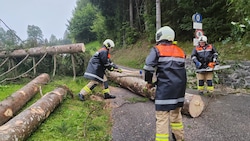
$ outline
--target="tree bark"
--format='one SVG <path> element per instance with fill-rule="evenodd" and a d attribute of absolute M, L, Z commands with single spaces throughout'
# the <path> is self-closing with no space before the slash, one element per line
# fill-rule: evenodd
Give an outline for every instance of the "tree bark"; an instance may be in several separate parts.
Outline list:
<path fill-rule="evenodd" d="M 154 100 L 155 94 L 155 88 L 153 88 L 150 90 L 149 91 L 146 87 L 146 83 L 143 79 L 139 77 L 135 77 L 134 74 L 127 73 L 124 71 L 123 73 L 113 72 L 107 71 L 107 77 L 111 80 L 117 83 L 123 87 L 126 88 L 135 93 L 143 96 L 149 98 L 149 99 Z M 138 73 L 139 75 L 139 70 Z"/>
<path fill-rule="evenodd" d="M 117 83 L 123 87 L 126 88 L 135 93 L 141 95 L 150 99 L 153 100 L 155 99 L 155 92 L 156 88 L 155 87 L 149 90 L 146 87 L 146 82 L 142 79 L 143 78 L 131 76 L 134 74 L 124 73 L 127 71 L 123 71 L 123 73 L 113 72 L 108 71 L 107 73 L 107 77 L 111 80 Z M 204 103 L 200 95 L 197 95 L 186 93 L 185 96 L 184 104 L 182 112 L 189 115 L 192 117 L 198 117 L 202 112 L 204 108 Z"/>
<path fill-rule="evenodd" d="M 57 46 L 45 47 L 37 47 L 26 49 L 21 49 L 15 50 L 11 52 L 5 51 L 1 51 L 0 54 L 0 58 L 13 57 L 25 57 L 28 53 L 30 57 L 31 56 L 35 56 L 42 55 L 46 53 L 47 53 L 51 55 L 57 54 L 70 53 L 85 52 L 85 47 L 83 43 L 79 43 L 77 44 L 61 45 Z"/>
<path fill-rule="evenodd" d="M 51 114 L 54 110 L 63 100 L 67 93 L 67 89 L 65 88 L 56 88 L 54 91 L 50 92 L 45 95 L 35 103 L 25 110 L 0 127 L 0 140 L 3 141 L 19 140 L 19 141 L 27 139 L 31 134 L 32 132 L 36 130 L 39 125 Z"/>
<path fill-rule="evenodd" d="M 10 96 L 4 100 L 0 102 L 0 125 L 4 124 L 6 122 L 11 118 L 27 103 L 39 90 L 39 86 L 42 85 L 43 85 L 49 82 L 50 78 L 48 74 L 45 73 L 40 75 L 31 81 L 26 85 L 22 88 L 14 93 Z"/>

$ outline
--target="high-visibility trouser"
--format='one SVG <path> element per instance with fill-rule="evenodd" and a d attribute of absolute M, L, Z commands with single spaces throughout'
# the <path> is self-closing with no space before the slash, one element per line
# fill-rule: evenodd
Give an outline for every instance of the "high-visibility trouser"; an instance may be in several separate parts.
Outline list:
<path fill-rule="evenodd" d="M 207 91 L 212 92 L 214 91 L 213 80 L 212 82 L 213 78 L 213 72 L 205 72 L 203 73 L 197 73 L 197 77 L 198 83 L 197 81 L 198 87 L 198 91 L 204 91 L 205 87 L 204 84 L 206 81 L 207 87 L 206 86 L 207 90 Z"/>
<path fill-rule="evenodd" d="M 86 95 L 92 92 L 93 89 L 99 84 L 101 84 L 97 81 L 91 80 L 88 84 L 83 87 L 80 92 L 82 95 Z M 108 81 L 106 76 L 104 75 L 103 81 L 104 79 L 103 85 L 104 89 L 102 91 L 103 94 L 111 92 L 110 91 L 108 87 Z"/>
<path fill-rule="evenodd" d="M 170 120 L 170 125 L 172 132 L 174 136 L 177 141 L 181 141 L 184 140 L 184 133 L 182 119 L 181 111 L 181 107 L 180 107 L 173 110 L 169 111 L 171 112 L 165 111 L 156 111 L 156 136 L 155 140 L 158 141 L 169 141 L 169 122 Z"/>

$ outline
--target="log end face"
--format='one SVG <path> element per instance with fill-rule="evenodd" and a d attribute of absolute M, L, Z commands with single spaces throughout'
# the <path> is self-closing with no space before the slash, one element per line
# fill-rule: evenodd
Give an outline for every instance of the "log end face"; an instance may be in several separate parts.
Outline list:
<path fill-rule="evenodd" d="M 82 52 L 85 52 L 85 46 L 82 42 L 81 46 L 82 44 Z"/>
<path fill-rule="evenodd" d="M 195 94 L 190 102 L 189 109 L 189 113 L 194 119 L 194 117 L 198 117 L 202 112 L 204 108 L 204 103 L 201 97 L 202 96 L 196 95 Z"/>
<path fill-rule="evenodd" d="M 50 77 L 49 74 L 45 73 L 42 73 L 39 77 L 43 78 L 44 80 L 45 78 L 45 83 L 48 83 L 50 81 Z"/>

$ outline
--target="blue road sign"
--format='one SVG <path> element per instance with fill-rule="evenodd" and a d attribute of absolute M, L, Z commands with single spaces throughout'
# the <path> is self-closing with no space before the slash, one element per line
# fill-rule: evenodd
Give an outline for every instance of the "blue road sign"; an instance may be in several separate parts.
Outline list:
<path fill-rule="evenodd" d="M 197 13 L 193 15 L 192 18 L 193 22 L 196 22 L 201 23 L 202 22 L 202 18 L 201 14 Z"/>

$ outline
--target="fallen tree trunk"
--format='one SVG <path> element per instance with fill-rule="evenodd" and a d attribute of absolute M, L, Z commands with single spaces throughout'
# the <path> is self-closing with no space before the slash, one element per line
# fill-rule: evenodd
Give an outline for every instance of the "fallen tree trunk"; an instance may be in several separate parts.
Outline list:
<path fill-rule="evenodd" d="M 137 94 L 139 94 L 152 100 L 154 100 L 155 94 L 155 88 L 153 88 L 150 90 L 146 89 L 146 82 L 141 78 L 143 77 L 136 77 L 127 73 L 120 73 L 112 71 L 113 72 L 107 71 L 107 77 L 109 77 L 109 79 L 117 83 L 123 87 L 128 89 L 133 92 Z"/>
<path fill-rule="evenodd" d="M 63 100 L 67 93 L 67 89 L 65 88 L 56 88 L 54 91 L 50 92 L 45 95 L 35 103 L 25 110 L 0 127 L 0 141 L 12 141 L 17 140 L 19 141 L 27 139 L 31 134 L 32 132 L 36 130 L 39 125 L 46 119 Z"/>
<path fill-rule="evenodd" d="M 153 100 L 155 99 L 155 87 L 149 90 L 146 87 L 146 82 L 141 78 L 143 77 L 137 77 L 131 76 L 127 74 L 115 72 L 112 72 L 108 71 L 107 73 L 107 77 L 111 80 L 117 83 L 123 87 L 126 88 L 135 93 L 141 95 L 150 99 Z M 184 106 L 182 111 L 183 111 L 184 114 L 188 114 L 193 117 L 198 117 L 202 112 L 204 108 L 204 103 L 200 95 L 195 95 L 186 93 L 185 96 Z"/>
<path fill-rule="evenodd" d="M 60 45 L 56 46 L 42 47 L 36 47 L 27 49 L 23 49 L 13 50 L 12 52 L 6 51 L 1 51 L 0 54 L 0 58 L 13 57 L 25 57 L 26 55 L 33 56 L 43 55 L 43 54 L 47 53 L 51 55 L 56 54 L 70 53 L 85 52 L 85 47 L 83 43 L 78 43 L 78 44 Z"/>
<path fill-rule="evenodd" d="M 14 93 L 10 96 L 4 100 L 0 102 L 0 125 L 4 124 L 7 121 L 15 115 L 30 99 L 39 91 L 39 87 L 49 82 L 50 78 L 48 74 L 45 73 L 38 76 L 27 84 L 22 88 Z"/>

